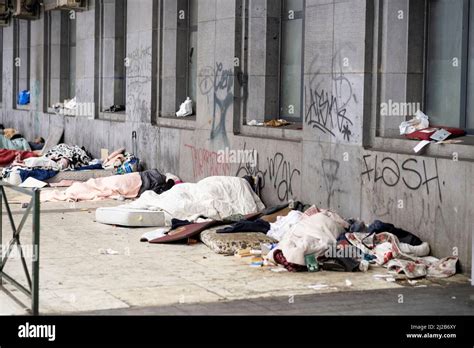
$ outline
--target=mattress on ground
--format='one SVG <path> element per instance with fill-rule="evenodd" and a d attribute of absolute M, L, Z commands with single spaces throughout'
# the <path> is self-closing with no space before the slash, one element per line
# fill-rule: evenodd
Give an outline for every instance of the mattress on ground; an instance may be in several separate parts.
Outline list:
<path fill-rule="evenodd" d="M 161 211 L 137 210 L 133 210 L 128 208 L 118 207 L 105 207 L 96 209 L 96 222 L 109 225 L 114 225 L 128 227 L 165 227 L 165 214 Z"/>
<path fill-rule="evenodd" d="M 116 174 L 114 170 L 85 170 L 83 171 L 68 171 L 60 172 L 52 178 L 46 181 L 47 183 L 52 184 L 58 183 L 64 180 L 76 181 L 81 182 L 85 182 L 91 179 L 93 179 L 112 176 Z"/>
<path fill-rule="evenodd" d="M 261 243 L 278 243 L 275 239 L 269 237 L 263 233 L 244 232 L 240 233 L 217 233 L 216 231 L 227 226 L 218 226 L 220 227 L 211 228 L 201 233 L 200 237 L 202 242 L 212 250 L 218 254 L 230 255 L 234 255 L 238 250 L 250 248 L 253 249 L 260 249 Z"/>

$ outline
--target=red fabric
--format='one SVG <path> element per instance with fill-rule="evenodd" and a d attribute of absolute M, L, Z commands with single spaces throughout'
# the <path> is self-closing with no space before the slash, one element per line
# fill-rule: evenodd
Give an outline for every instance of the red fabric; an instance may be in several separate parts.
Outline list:
<path fill-rule="evenodd" d="M 440 129 L 444 129 L 451 133 L 451 136 L 447 139 L 450 139 L 466 135 L 466 132 L 463 130 L 458 128 L 442 127 L 438 127 L 434 126 L 423 130 L 420 130 L 410 134 L 405 135 L 408 139 L 417 140 L 423 140 L 430 141 L 432 136 L 436 131 Z"/>
<path fill-rule="evenodd" d="M 0 166 L 4 167 L 9 165 L 12 164 L 17 156 L 22 160 L 33 157 L 37 157 L 36 153 L 25 151 L 21 151 L 4 149 L 0 149 Z"/>

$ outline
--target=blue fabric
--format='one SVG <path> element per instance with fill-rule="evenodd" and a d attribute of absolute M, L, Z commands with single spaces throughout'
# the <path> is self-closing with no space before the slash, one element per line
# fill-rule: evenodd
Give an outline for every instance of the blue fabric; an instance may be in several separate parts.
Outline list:
<path fill-rule="evenodd" d="M 31 177 L 38 180 L 43 181 L 45 181 L 57 175 L 59 171 L 48 170 L 38 169 L 35 169 L 31 170 L 19 170 L 20 175 L 22 182 L 26 181 L 27 179 Z"/>
<path fill-rule="evenodd" d="M 96 164 L 87 166 L 80 167 L 76 169 L 77 171 L 94 170 L 102 170 L 103 168 L 102 164 L 98 163 L 100 164 Z"/>

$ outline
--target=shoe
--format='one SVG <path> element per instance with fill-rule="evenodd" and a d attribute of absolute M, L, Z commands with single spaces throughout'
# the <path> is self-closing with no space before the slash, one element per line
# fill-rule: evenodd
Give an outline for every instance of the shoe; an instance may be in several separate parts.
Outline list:
<path fill-rule="evenodd" d="M 184 117 L 191 116 L 193 113 L 193 104 L 192 100 L 188 97 L 185 102 L 182 103 L 179 110 L 176 114 L 177 117 Z"/>

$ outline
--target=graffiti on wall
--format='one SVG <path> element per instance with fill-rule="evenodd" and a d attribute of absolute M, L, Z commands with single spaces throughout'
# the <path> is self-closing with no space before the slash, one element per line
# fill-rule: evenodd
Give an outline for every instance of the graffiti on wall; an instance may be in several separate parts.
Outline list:
<path fill-rule="evenodd" d="M 195 178 L 199 178 L 211 176 L 229 176 L 231 171 L 231 164 L 227 163 L 219 163 L 219 154 L 216 152 L 210 151 L 206 149 L 196 147 L 192 145 L 185 145 L 185 148 L 190 149 L 192 154 L 193 169 L 193 173 Z"/>
<path fill-rule="evenodd" d="M 425 159 L 421 160 L 414 158 L 410 158 L 400 163 L 392 157 L 388 156 L 381 157 L 377 155 L 364 155 L 363 159 L 365 170 L 361 173 L 361 177 L 369 182 L 377 183 L 379 182 L 388 187 L 395 187 L 400 185 L 412 191 L 425 190 L 428 196 L 435 194 L 437 195 L 442 203 L 442 184 L 439 176 L 437 160 L 429 161 Z"/>
<path fill-rule="evenodd" d="M 201 94 L 207 97 L 208 105 L 212 105 L 212 125 L 210 137 L 211 140 L 221 141 L 224 146 L 228 146 L 229 142 L 226 130 L 226 120 L 228 116 L 229 110 L 233 103 L 234 99 L 234 78 L 232 69 L 224 69 L 223 63 L 216 63 L 216 67 L 205 67 L 200 72 L 201 79 L 199 83 L 199 89 Z"/>
<path fill-rule="evenodd" d="M 263 190 L 269 184 L 274 191 L 281 202 L 286 202 L 290 199 L 294 198 L 294 181 L 296 178 L 301 176 L 301 171 L 295 167 L 285 156 L 283 153 L 278 152 L 271 156 L 266 158 L 266 161 L 262 167 L 258 158 L 255 167 L 252 166 L 247 163 L 240 163 L 236 173 L 237 178 L 247 175 L 260 178 L 260 189 Z M 244 143 L 244 151 L 248 145 Z"/>
<path fill-rule="evenodd" d="M 358 100 L 353 90 L 351 82 L 343 71 L 347 57 L 342 57 L 339 51 L 333 58 L 333 71 L 331 75 L 330 90 L 321 86 L 323 81 L 319 81 L 320 72 L 316 72 L 310 80 L 308 85 L 304 87 L 305 99 L 305 123 L 309 126 L 320 131 L 324 134 L 328 134 L 332 137 L 342 136 L 344 141 L 350 142 L 353 135 L 354 117 L 348 114 L 348 107 L 350 103 L 358 104 Z M 318 62 L 319 57 L 317 56 L 310 65 L 313 66 Z"/>

